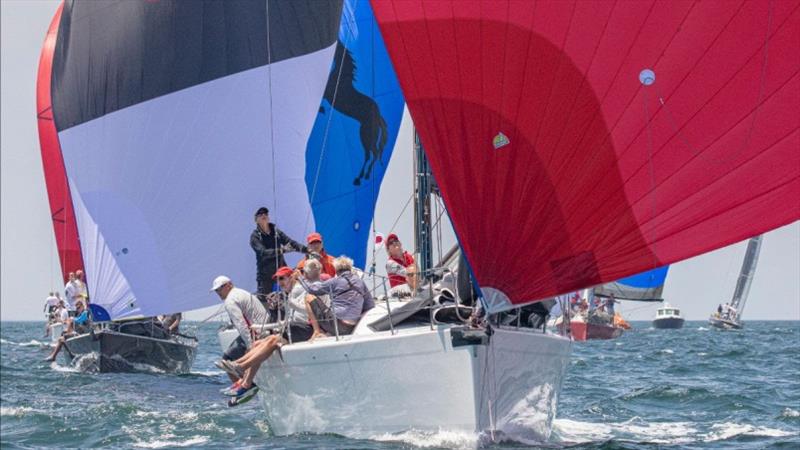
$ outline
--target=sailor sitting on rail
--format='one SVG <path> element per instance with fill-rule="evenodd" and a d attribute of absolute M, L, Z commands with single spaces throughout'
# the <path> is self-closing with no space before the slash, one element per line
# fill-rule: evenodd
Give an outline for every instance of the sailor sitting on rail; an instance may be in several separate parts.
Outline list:
<path fill-rule="evenodd" d="M 268 318 L 267 312 L 260 302 L 248 291 L 235 287 L 228 276 L 220 275 L 213 281 L 212 289 L 224 302 L 224 307 L 239 335 L 233 342 L 223 355 L 223 360 L 235 360 L 243 356 L 252 345 L 259 332 L 254 326 L 266 324 Z M 236 377 L 231 377 L 231 381 L 237 381 Z"/>
<path fill-rule="evenodd" d="M 323 266 L 321 262 L 314 259 L 309 259 L 303 267 L 302 274 L 295 272 L 292 281 L 294 283 L 289 294 L 288 310 L 287 314 L 290 320 L 289 327 L 284 333 L 284 338 L 292 343 L 305 341 L 310 339 L 313 333 L 313 329 L 310 323 L 307 310 L 306 303 L 314 299 L 315 296 L 308 294 L 303 284 L 308 284 L 326 280 L 331 278 L 327 274 L 323 272 Z M 330 300 L 328 295 L 320 295 L 319 298 L 326 306 L 330 306 Z M 303 283 L 297 281 L 297 277 L 302 277 Z"/>
<path fill-rule="evenodd" d="M 343 335 L 351 334 L 355 328 L 359 319 L 363 313 L 374 307 L 374 303 L 371 293 L 363 281 L 353 273 L 353 260 L 345 256 L 340 256 L 333 261 L 337 276 L 329 280 L 310 283 L 301 282 L 308 293 L 317 296 L 328 294 L 331 296 L 331 308 L 317 297 L 307 297 L 307 312 L 314 331 L 311 339 L 321 336 L 336 334 Z"/>
<path fill-rule="evenodd" d="M 87 333 L 91 328 L 91 320 L 88 309 L 85 305 L 84 301 L 78 301 L 75 306 L 76 308 L 76 317 L 71 319 L 67 319 L 67 329 L 59 339 L 57 344 L 53 351 L 46 359 L 46 361 L 54 362 L 56 357 L 65 344 L 66 340 L 74 335 Z"/>

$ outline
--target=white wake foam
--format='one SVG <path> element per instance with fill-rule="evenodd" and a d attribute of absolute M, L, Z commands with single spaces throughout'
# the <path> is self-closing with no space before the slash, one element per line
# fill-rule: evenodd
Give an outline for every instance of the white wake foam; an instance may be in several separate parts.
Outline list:
<path fill-rule="evenodd" d="M 189 375 L 201 376 L 210 377 L 217 377 L 222 375 L 226 373 L 224 371 L 218 370 L 195 371 L 194 371 L 194 370 L 189 372 Z"/>
<path fill-rule="evenodd" d="M 721 424 L 716 424 L 712 426 L 712 431 L 706 434 L 704 442 L 711 442 L 730 439 L 739 435 L 766 437 L 783 437 L 795 435 L 798 433 L 778 429 L 726 422 Z"/>
<path fill-rule="evenodd" d="M 27 342 L 19 343 L 12 341 L 0 338 L 0 344 L 14 345 L 24 347 L 47 347 L 52 344 L 49 342 L 44 342 L 37 340 L 33 339 Z"/>
<path fill-rule="evenodd" d="M 157 449 L 171 447 L 189 447 L 205 443 L 209 441 L 209 438 L 204 436 L 194 436 L 184 440 L 163 440 L 159 439 L 143 442 L 138 442 L 134 443 L 134 446 L 144 448 L 150 448 Z"/>
<path fill-rule="evenodd" d="M 696 435 L 698 431 L 691 422 L 645 422 L 635 416 L 633 419 L 624 422 L 610 423 L 597 423 L 583 422 L 566 419 L 555 419 L 553 429 L 553 437 L 555 441 L 568 444 L 578 444 L 605 441 L 611 439 L 626 441 L 649 442 L 659 444 L 679 444 L 693 442 L 691 435 Z"/>
<path fill-rule="evenodd" d="M 36 413 L 42 413 L 46 411 L 44 411 L 24 406 L 14 407 L 10 407 L 2 406 L 0 409 L 0 417 L 20 417 Z"/>
<path fill-rule="evenodd" d="M 797 435 L 797 432 L 759 426 L 729 422 L 711 425 L 710 429 L 703 431 L 698 429 L 698 424 L 687 422 L 646 422 L 637 417 L 628 421 L 612 423 L 596 423 L 576 421 L 568 419 L 555 419 L 553 427 L 553 441 L 565 444 L 581 444 L 606 441 L 612 439 L 624 442 L 644 442 L 668 445 L 723 441 L 739 436 L 782 437 Z"/>
<path fill-rule="evenodd" d="M 460 431 L 448 430 L 430 431 L 412 430 L 414 429 L 399 433 L 388 433 L 369 437 L 372 440 L 384 442 L 400 442 L 408 444 L 415 447 L 426 448 L 474 449 L 478 448 L 481 438 L 479 434 Z"/>
<path fill-rule="evenodd" d="M 787 407 L 783 411 L 782 410 L 781 417 L 800 417 L 800 411 L 795 410 Z"/>

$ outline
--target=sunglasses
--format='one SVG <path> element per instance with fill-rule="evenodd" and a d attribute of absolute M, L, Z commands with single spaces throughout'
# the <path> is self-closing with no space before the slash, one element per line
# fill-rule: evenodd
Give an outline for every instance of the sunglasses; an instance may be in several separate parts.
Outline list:
<path fill-rule="evenodd" d="M 277 278 L 278 281 L 282 281 L 290 278 L 286 276 L 280 276 L 278 277 Z"/>

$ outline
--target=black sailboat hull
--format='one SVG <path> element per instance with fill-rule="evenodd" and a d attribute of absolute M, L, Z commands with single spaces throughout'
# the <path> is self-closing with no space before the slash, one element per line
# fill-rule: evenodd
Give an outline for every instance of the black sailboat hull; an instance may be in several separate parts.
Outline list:
<path fill-rule="evenodd" d="M 63 353 L 69 363 L 84 371 L 101 372 L 123 372 L 148 371 L 180 374 L 189 372 L 196 355 L 196 342 L 181 342 L 174 338 L 162 339 L 107 330 L 100 330 L 95 332 L 79 335 L 68 339 Z"/>

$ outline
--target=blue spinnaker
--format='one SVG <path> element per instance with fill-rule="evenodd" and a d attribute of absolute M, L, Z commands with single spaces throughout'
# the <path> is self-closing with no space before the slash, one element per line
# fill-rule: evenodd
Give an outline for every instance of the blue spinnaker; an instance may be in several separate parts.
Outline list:
<path fill-rule="evenodd" d="M 369 2 L 364 0 L 349 0 L 344 2 L 338 42 L 325 94 L 307 145 L 305 178 L 317 231 L 322 234 L 326 251 L 333 255 L 345 254 L 353 258 L 357 267 L 364 267 L 371 223 L 381 183 L 397 137 L 402 116 L 404 100 L 397 77 L 391 64 Z"/>

